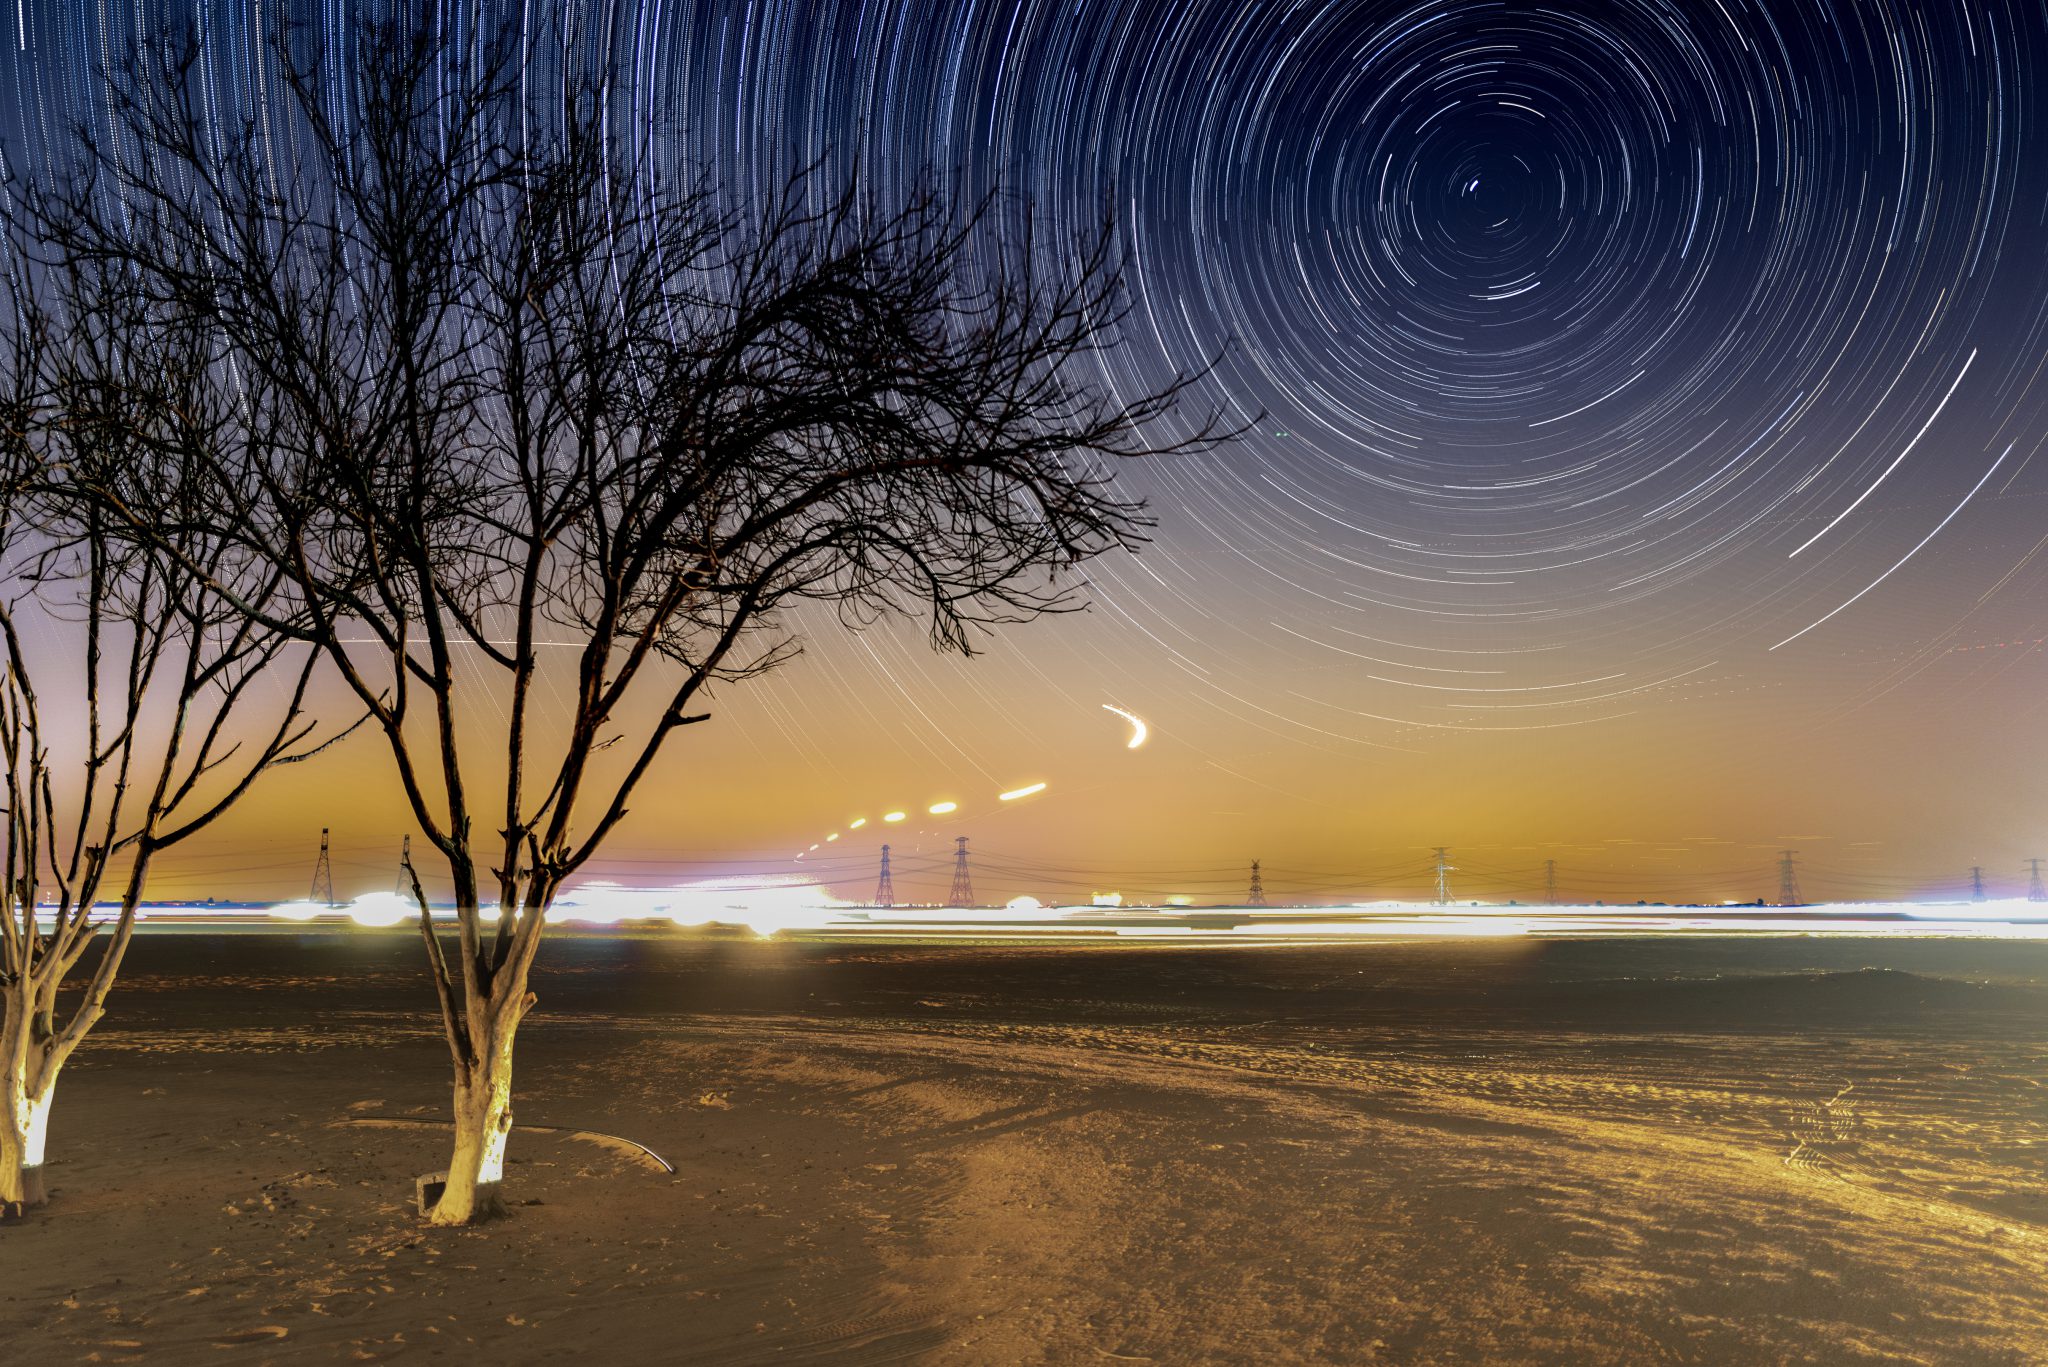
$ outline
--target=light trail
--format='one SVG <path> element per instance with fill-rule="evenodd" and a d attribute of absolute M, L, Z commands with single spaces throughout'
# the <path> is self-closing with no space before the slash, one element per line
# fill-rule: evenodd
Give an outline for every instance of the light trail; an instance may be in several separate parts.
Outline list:
<path fill-rule="evenodd" d="M 2010 454 L 2013 448 L 2009 444 L 2006 449 L 1950 513 L 1945 517 L 1903 557 L 1864 588 L 1828 613 L 1769 648 L 1774 651 L 1808 633 L 1848 608 L 1881 584 L 1929 543 L 1971 500 Z"/>
<path fill-rule="evenodd" d="M 2026 900 L 1841 902 L 1800 907 L 1563 905 L 1540 908 L 1500 904 L 1444 906 L 1418 901 L 1388 901 L 1329 907 L 1039 905 L 1025 898 L 1003 908 L 867 907 L 834 899 L 812 883 L 712 880 L 669 889 L 636 889 L 604 885 L 579 888 L 549 911 L 549 922 L 570 928 L 647 932 L 736 927 L 767 937 L 846 939 L 960 938 L 1085 943 L 1158 939 L 1227 945 L 1261 943 L 1339 944 L 1394 939 L 1699 936 L 1810 936 L 1895 939 L 1942 938 L 2048 940 L 2048 906 Z M 151 904 L 140 915 L 143 931 L 210 928 L 416 935 L 418 911 L 393 894 L 372 894 L 343 907 Z M 453 921 L 452 908 L 435 907 L 437 921 Z"/>
<path fill-rule="evenodd" d="M 1789 553 L 1788 558 L 1795 557 L 1823 537 L 1865 501 L 1898 467 L 1917 445 L 1941 414 L 1967 374 L 1978 353 L 1973 349 L 1949 388 L 1926 421 L 1894 459 L 1868 488 L 1809 539 Z"/>
<path fill-rule="evenodd" d="M 1144 745 L 1149 735 L 1149 728 L 1146 722 L 1131 712 L 1111 704 L 1104 703 L 1102 708 L 1126 720 L 1133 728 L 1126 745 L 1127 749 L 1134 750 Z"/>

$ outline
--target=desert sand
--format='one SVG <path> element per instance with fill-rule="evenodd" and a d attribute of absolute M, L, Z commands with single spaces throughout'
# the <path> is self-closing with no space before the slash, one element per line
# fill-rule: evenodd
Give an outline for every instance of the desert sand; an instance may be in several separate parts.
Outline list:
<path fill-rule="evenodd" d="M 1415 943 L 1274 949 L 769 943 L 663 934 L 561 937 L 543 950 L 539 1009 L 523 1033 L 508 1220 L 480 1229 L 432 1232 L 410 1210 L 413 1175 L 441 1166 L 448 1070 L 414 936 L 371 933 L 142 935 L 105 1023 L 62 1082 L 52 1136 L 52 1205 L 0 1231 L 0 1338 L 7 1363 L 464 1361 L 1088 1363 L 1092 1362 L 2017 1363 L 2048 1359 L 2048 945 L 1788 940 Z"/>

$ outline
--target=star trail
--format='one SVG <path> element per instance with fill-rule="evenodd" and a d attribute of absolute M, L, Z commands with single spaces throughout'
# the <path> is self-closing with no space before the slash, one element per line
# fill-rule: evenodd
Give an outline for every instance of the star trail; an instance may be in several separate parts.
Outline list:
<path fill-rule="evenodd" d="M 1112 224 L 1132 305 L 1121 346 L 1100 356 L 1101 384 L 1131 394 L 1205 367 L 1182 420 L 1218 409 L 1248 432 L 1219 453 L 1119 472 L 1160 521 L 1151 547 L 1091 565 L 1093 612 L 993 641 L 986 661 L 933 660 L 915 630 L 840 634 L 821 618 L 802 663 L 721 702 L 723 720 L 629 832 L 637 848 L 802 849 L 832 833 L 853 886 L 879 839 L 852 816 L 959 803 L 921 837 L 944 852 L 957 826 L 1054 865 L 1265 857 L 1267 870 L 1381 866 L 1449 841 L 1504 869 L 1557 856 L 1669 878 L 1756 863 L 1790 831 L 1835 844 L 1842 878 L 1932 883 L 1969 864 L 2011 865 L 2048 840 L 2042 819 L 2043 443 L 2048 437 L 2048 134 L 2040 109 L 2048 18 L 2008 0 L 1691 0 L 1687 3 L 1163 3 L 1153 0 L 490 4 L 445 0 L 438 22 L 515 24 L 530 82 L 609 64 L 611 134 L 636 146 L 678 146 L 741 206 L 812 162 L 888 204 L 932 177 L 969 199 L 999 191 L 987 231 L 1025 242 L 1055 272 L 1098 224 Z M 18 0 L 0 61 L 0 134 L 12 174 L 60 163 L 73 126 L 110 139 L 100 72 L 162 23 L 196 23 L 219 120 L 263 119 L 279 78 L 262 40 L 279 6 Z M 350 4 L 284 4 L 310 34 L 344 35 Z M 702 811 L 706 774 L 747 770 L 720 812 Z M 310 812 L 327 782 L 306 781 L 280 807 Z M 1043 797 L 998 805 L 996 795 L 1041 782 Z"/>

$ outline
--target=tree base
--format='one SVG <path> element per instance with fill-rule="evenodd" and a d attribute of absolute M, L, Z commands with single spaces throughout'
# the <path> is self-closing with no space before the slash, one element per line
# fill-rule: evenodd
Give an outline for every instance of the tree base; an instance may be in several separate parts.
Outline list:
<path fill-rule="evenodd" d="M 0 1223 L 24 1219 L 28 1211 L 46 1204 L 48 1198 L 42 1167 L 24 1168 L 21 1173 L 21 1199 L 0 1201 Z"/>
<path fill-rule="evenodd" d="M 430 1214 L 444 1191 L 449 1173 L 444 1171 L 420 1175 L 415 1180 L 415 1196 L 417 1211 L 423 1217 Z"/>
<path fill-rule="evenodd" d="M 421 1175 L 415 1179 L 415 1196 L 418 1213 L 423 1217 L 431 1218 L 445 1191 L 449 1174 L 446 1170 Z M 497 1182 L 477 1186 L 472 1215 L 466 1223 L 475 1224 L 503 1217 L 507 1211 Z"/>

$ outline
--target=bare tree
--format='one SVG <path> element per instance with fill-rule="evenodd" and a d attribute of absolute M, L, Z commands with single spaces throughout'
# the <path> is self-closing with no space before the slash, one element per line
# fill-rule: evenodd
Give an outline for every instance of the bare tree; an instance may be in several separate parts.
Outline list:
<path fill-rule="evenodd" d="M 6 758 L 4 845 L 0 845 L 0 1203 L 20 1209 L 46 1200 L 42 1168 L 55 1084 L 64 1065 L 105 1011 L 157 855 L 212 823 L 268 768 L 313 754 L 302 703 L 317 656 L 225 600 L 215 585 L 230 586 L 247 604 L 273 605 L 285 578 L 212 528 L 207 486 L 229 432 L 216 388 L 120 279 L 94 268 L 40 272 L 18 258 L 0 363 L 0 619 L 0 750 Z M 153 536 L 132 537 L 98 493 L 155 511 Z M 288 650 L 301 658 L 280 677 L 268 672 Z M 55 702 L 37 680 L 58 680 L 69 695 Z"/>
<path fill-rule="evenodd" d="M 1124 308 L 1107 229 L 1048 271 L 1034 242 L 998 243 L 992 216 L 928 192 L 886 210 L 804 172 L 769 203 L 731 212 L 700 173 L 606 138 L 600 78 L 536 103 L 507 62 L 433 31 L 365 25 L 353 37 L 354 68 L 337 88 L 298 38 L 277 45 L 296 97 L 290 118 L 222 145 L 204 118 L 186 47 L 155 47 L 120 104 L 135 155 L 43 200 L 45 236 L 71 258 L 121 263 L 150 298 L 219 338 L 267 438 L 236 449 L 261 458 L 222 484 L 246 491 L 231 521 L 288 580 L 314 640 L 382 730 L 412 813 L 453 880 L 454 936 L 438 933 L 422 892 L 419 922 L 454 1066 L 455 1149 L 433 1221 L 460 1224 L 493 1212 L 510 1130 L 514 1032 L 536 1002 L 528 982 L 552 899 L 625 817 L 632 795 L 678 729 L 703 721 L 711 689 L 773 669 L 798 649 L 798 604 L 823 603 L 851 628 L 892 612 L 923 615 L 935 647 L 970 653 L 985 630 L 1078 606 L 1076 565 L 1141 541 L 1147 518 L 1107 482 L 1116 461 L 1206 448 L 1221 437 L 1214 422 L 1173 420 L 1184 381 L 1131 396 L 1091 386 L 1092 361 L 1113 342 Z M 558 704 L 537 698 L 548 642 L 566 638 Z M 488 721 L 468 715 L 487 686 Z"/>

